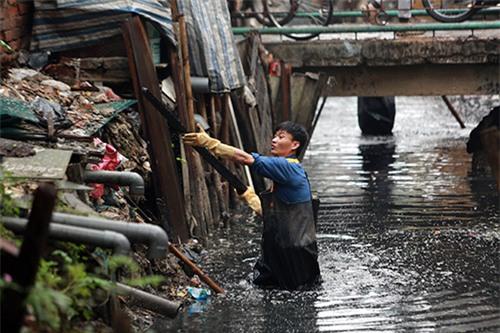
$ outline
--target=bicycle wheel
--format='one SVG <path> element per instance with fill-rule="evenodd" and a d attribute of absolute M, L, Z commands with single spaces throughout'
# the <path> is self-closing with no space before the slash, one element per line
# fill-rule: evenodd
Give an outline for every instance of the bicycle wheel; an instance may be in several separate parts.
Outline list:
<path fill-rule="evenodd" d="M 282 26 L 286 24 L 292 20 L 298 7 L 299 0 L 254 0 L 251 7 L 255 14 L 255 17 L 259 23 L 270 27 L 275 26 Z"/>
<path fill-rule="evenodd" d="M 333 0 L 298 0 L 298 7 L 293 18 L 288 24 L 288 26 L 297 27 L 326 26 L 331 23 L 333 16 Z M 288 37 L 297 40 L 307 40 L 318 36 L 320 33 L 294 33 L 292 34 L 284 34 Z M 280 27 L 281 25 L 270 17 L 275 26 Z"/>
<path fill-rule="evenodd" d="M 476 6 L 476 0 L 423 0 L 424 6 L 428 14 L 436 20 L 442 22 L 461 22 L 466 20 L 476 13 L 480 8 L 479 6 Z"/>

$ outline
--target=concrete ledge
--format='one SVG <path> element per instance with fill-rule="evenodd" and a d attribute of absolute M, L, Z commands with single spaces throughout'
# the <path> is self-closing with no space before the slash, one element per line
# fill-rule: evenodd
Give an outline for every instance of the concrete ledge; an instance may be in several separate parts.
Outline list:
<path fill-rule="evenodd" d="M 296 42 L 290 41 L 265 43 L 266 48 L 276 56 L 292 64 L 292 66 L 303 70 L 344 66 L 387 66 L 425 64 L 499 64 L 499 52 L 500 48 L 499 39 L 494 37 L 482 39 L 476 38 L 430 38 L 415 37 L 411 38 L 400 39 L 328 40 L 321 40 L 305 42 Z"/>

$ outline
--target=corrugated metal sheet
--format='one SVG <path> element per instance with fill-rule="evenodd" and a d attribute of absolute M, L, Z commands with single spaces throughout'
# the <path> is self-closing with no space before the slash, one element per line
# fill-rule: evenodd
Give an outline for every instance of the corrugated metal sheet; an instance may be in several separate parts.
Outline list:
<path fill-rule="evenodd" d="M 35 11 L 33 25 L 32 48 L 56 51 L 82 47 L 94 44 L 105 39 L 121 34 L 121 22 L 133 13 L 146 18 L 156 23 L 163 31 L 171 41 L 175 40 L 172 29 L 170 9 L 166 7 L 165 1 L 142 0 L 34 0 Z"/>
<path fill-rule="evenodd" d="M 168 38 L 175 44 L 169 5 L 169 1 L 164 0 L 34 0 L 35 10 L 33 25 L 32 50 L 42 50 L 59 51 L 89 46 L 121 34 L 121 22 L 132 14 L 137 14 L 155 23 Z M 209 77 L 211 91 L 219 93 L 228 91 L 241 87 L 245 84 L 245 78 L 240 59 L 234 41 L 231 29 L 229 12 L 226 0 L 180 0 L 179 5 L 186 18 L 190 40 L 190 53 L 193 75 Z"/>

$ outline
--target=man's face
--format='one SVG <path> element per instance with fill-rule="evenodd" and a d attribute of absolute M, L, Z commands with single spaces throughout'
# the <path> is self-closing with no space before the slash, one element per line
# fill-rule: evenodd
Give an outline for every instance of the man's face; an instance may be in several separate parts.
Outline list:
<path fill-rule="evenodd" d="M 274 135 L 271 146 L 271 154 L 274 156 L 285 157 L 290 155 L 294 153 L 295 151 L 300 145 L 299 141 L 293 139 L 292 135 L 286 131 L 282 130 L 278 130 Z"/>

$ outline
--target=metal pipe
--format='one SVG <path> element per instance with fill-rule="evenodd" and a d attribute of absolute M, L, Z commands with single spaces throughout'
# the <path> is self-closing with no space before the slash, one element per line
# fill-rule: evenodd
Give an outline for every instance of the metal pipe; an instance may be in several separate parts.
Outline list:
<path fill-rule="evenodd" d="M 182 305 L 181 303 L 169 301 L 160 297 L 126 285 L 120 283 L 116 283 L 118 293 L 127 295 L 132 297 L 138 305 L 147 309 L 163 315 L 165 315 L 171 318 L 175 318 L 178 312 Z"/>
<path fill-rule="evenodd" d="M 114 171 L 96 170 L 98 171 L 85 170 L 83 176 L 84 182 L 89 183 L 114 184 L 124 186 L 129 186 L 129 194 L 134 197 L 144 195 L 144 180 L 139 174 L 134 172 Z"/>
<path fill-rule="evenodd" d="M 261 34 L 293 34 L 291 33 L 304 34 L 335 33 L 351 33 L 374 32 L 386 32 L 409 31 L 436 31 L 459 30 L 500 29 L 500 20 L 483 22 L 470 21 L 459 23 L 431 23 L 409 24 L 368 25 L 357 25 L 347 24 L 328 26 L 311 26 L 307 27 L 303 26 L 291 27 L 264 27 L 260 28 L 246 27 L 235 27 L 231 29 L 235 35 L 243 35 L 252 32 L 257 32 Z"/>
<path fill-rule="evenodd" d="M 69 226 L 55 223 L 51 223 L 49 227 L 49 237 L 53 239 L 72 242 L 81 243 L 108 248 L 112 248 L 115 254 L 126 255 L 130 253 L 130 241 L 122 234 L 117 232 L 105 230 L 106 231 L 99 231 L 81 227 Z M 9 229 L 18 233 L 24 232 L 27 225 L 27 220 L 25 219 L 14 217 L 4 217 L 0 217 L 1 222 Z"/>
<path fill-rule="evenodd" d="M 348 11 L 335 11 L 332 13 L 333 17 L 341 18 L 348 17 L 362 17 L 366 15 L 360 10 L 350 10 Z M 293 17 L 300 18 L 305 18 L 324 17 L 324 13 L 318 11 L 314 12 L 309 12 L 297 11 Z M 484 8 L 479 11 L 474 15 L 490 15 L 498 13 L 500 10 L 500 8 L 494 7 Z M 429 16 L 428 12 L 424 9 L 414 9 L 410 10 L 411 16 Z M 232 15 L 236 18 L 248 18 L 255 17 L 255 13 L 244 13 L 240 12 Z M 445 9 L 439 11 L 450 13 L 450 14 L 462 12 L 468 9 Z M 395 17 L 399 15 L 397 10 L 386 10 L 384 14 Z M 289 14 L 288 12 L 273 12 L 273 16 L 279 17 L 283 17 Z"/>
<path fill-rule="evenodd" d="M 193 93 L 199 93 L 201 94 L 210 92 L 209 87 L 209 78 L 207 77 L 195 77 L 191 76 L 191 84 Z"/>
<path fill-rule="evenodd" d="M 163 258 L 167 256 L 169 243 L 166 232 L 160 227 L 156 225 L 141 223 L 141 224 L 132 222 L 109 220 L 97 217 L 86 217 L 60 213 L 53 213 L 52 217 L 52 221 L 63 224 L 101 230 L 110 230 L 121 233 L 127 237 L 130 242 L 135 243 L 144 243 L 148 244 L 148 251 L 147 255 L 149 259 Z"/>
<path fill-rule="evenodd" d="M 358 10 L 358 11 L 333 11 L 333 17 L 362 17 L 366 15 L 363 12 Z M 500 8 L 490 7 L 492 8 L 488 8 L 482 9 L 475 15 L 489 15 L 498 13 L 500 10 Z M 314 17 L 319 17 L 325 14 L 318 12 L 311 13 L 301 12 L 296 12 L 295 17 L 307 17 L 305 18 Z M 429 16 L 428 12 L 424 9 L 414 9 L 410 10 L 411 16 Z M 458 13 L 462 12 L 468 9 L 445 9 L 440 11 L 452 14 Z M 383 14 L 393 17 L 398 17 L 398 10 L 386 10 Z"/>

